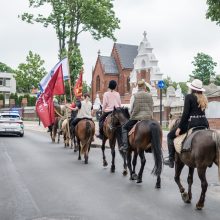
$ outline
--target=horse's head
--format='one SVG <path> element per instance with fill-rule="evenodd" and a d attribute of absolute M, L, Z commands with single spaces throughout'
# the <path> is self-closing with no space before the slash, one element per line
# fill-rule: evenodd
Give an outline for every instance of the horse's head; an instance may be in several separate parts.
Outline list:
<path fill-rule="evenodd" d="M 114 108 L 112 115 L 112 122 L 115 126 L 124 124 L 130 117 L 130 115 L 128 109 L 129 108 L 121 107 L 117 107 L 119 108 Z"/>

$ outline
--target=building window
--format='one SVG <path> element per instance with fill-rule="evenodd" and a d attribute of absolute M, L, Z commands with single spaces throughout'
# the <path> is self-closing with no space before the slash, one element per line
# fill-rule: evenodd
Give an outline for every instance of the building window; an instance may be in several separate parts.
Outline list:
<path fill-rule="evenodd" d="M 127 80 L 127 92 L 130 92 L 130 77 L 128 77 Z"/>
<path fill-rule="evenodd" d="M 5 81 L 5 85 L 6 87 L 10 87 L 10 78 L 6 78 Z"/>
<path fill-rule="evenodd" d="M 96 92 L 99 91 L 100 91 L 100 77 L 98 75 L 96 78 Z"/>
<path fill-rule="evenodd" d="M 3 83 L 4 79 L 2 78 L 0 78 L 0 86 L 3 86 Z"/>
<path fill-rule="evenodd" d="M 3 86 L 10 87 L 10 78 L 0 78 L 0 86 Z"/>

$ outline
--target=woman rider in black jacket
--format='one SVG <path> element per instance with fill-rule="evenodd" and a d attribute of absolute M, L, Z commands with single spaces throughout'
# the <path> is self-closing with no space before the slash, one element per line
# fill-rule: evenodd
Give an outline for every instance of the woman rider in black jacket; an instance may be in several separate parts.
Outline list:
<path fill-rule="evenodd" d="M 205 90 L 202 85 L 202 81 L 198 80 L 199 79 L 194 79 L 191 83 L 187 83 L 187 86 L 191 89 L 191 93 L 187 95 L 186 95 L 184 103 L 184 108 L 182 116 L 179 125 L 171 130 L 168 134 L 167 136 L 167 140 L 169 155 L 169 157 L 165 159 L 164 164 L 170 166 L 172 169 L 174 166 L 174 162 L 175 152 L 174 143 L 173 141 L 175 137 L 180 136 L 179 135 L 187 132 L 187 130 L 193 127 L 203 126 L 207 128 L 209 127 L 208 121 L 205 115 L 205 110 L 208 106 L 208 102 L 206 97 L 203 93 Z"/>

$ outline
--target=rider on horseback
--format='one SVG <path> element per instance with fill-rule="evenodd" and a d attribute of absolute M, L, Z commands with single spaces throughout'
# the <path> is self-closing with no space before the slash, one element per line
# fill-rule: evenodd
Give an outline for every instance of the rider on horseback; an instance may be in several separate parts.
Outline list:
<path fill-rule="evenodd" d="M 99 135 L 97 135 L 98 138 L 103 139 L 103 125 L 106 117 L 112 112 L 114 108 L 121 107 L 121 100 L 120 95 L 119 93 L 115 91 L 117 84 L 115 80 L 111 80 L 108 87 L 109 89 L 109 91 L 105 92 L 103 96 L 103 107 L 102 105 L 103 112 L 102 116 L 99 119 Z"/>
<path fill-rule="evenodd" d="M 128 148 L 128 133 L 131 129 L 138 121 L 152 119 L 153 115 L 153 100 L 151 94 L 150 94 L 146 92 L 146 87 L 145 82 L 146 81 L 142 80 L 138 82 L 138 89 L 137 93 L 133 94 L 130 101 L 130 108 L 131 116 L 129 121 L 122 126 L 122 145 L 120 149 L 122 151 L 126 152 Z"/>
<path fill-rule="evenodd" d="M 78 109 L 78 112 L 76 118 L 75 117 L 73 121 L 72 119 L 71 125 L 73 132 L 76 125 L 77 125 L 79 121 L 86 118 L 87 119 L 93 120 L 92 119 L 92 103 L 90 101 L 90 95 L 87 93 L 85 93 L 84 96 L 84 100 L 77 104 L 79 105 L 74 108 L 74 109 Z"/>
<path fill-rule="evenodd" d="M 208 128 L 209 126 L 208 121 L 205 115 L 205 110 L 208 106 L 208 102 L 206 96 L 202 93 L 206 90 L 203 87 L 202 81 L 198 79 L 194 79 L 191 83 L 187 83 L 187 86 L 191 89 L 191 93 L 187 95 L 186 95 L 184 103 L 184 108 L 182 116 L 179 124 L 170 131 L 167 136 L 167 142 L 168 146 L 169 156 L 165 159 L 164 164 L 167 165 L 172 168 L 174 167 L 174 161 L 175 153 L 174 142 L 173 142 L 176 137 L 187 132 L 188 129 L 195 127 L 202 126 Z"/>

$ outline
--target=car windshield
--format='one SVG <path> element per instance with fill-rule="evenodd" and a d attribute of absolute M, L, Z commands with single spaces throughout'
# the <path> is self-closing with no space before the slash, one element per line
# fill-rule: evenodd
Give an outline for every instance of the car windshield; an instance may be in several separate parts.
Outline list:
<path fill-rule="evenodd" d="M 1 118 L 10 118 L 19 119 L 20 118 L 19 115 L 1 115 Z"/>

